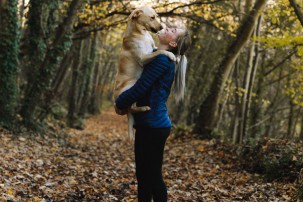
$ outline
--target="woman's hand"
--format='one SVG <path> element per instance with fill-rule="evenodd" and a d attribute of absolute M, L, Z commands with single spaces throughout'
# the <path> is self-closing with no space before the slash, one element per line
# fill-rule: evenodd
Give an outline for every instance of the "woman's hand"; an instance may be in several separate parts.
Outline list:
<path fill-rule="evenodd" d="M 116 114 L 120 115 L 124 115 L 128 113 L 128 109 L 119 109 L 116 105 L 115 103 L 114 105 Z"/>

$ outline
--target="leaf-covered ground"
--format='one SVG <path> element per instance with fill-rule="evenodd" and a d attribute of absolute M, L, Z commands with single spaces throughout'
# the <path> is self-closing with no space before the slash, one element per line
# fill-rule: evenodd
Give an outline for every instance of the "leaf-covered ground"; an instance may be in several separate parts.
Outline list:
<path fill-rule="evenodd" d="M 136 187 L 133 145 L 128 141 L 127 132 L 126 117 L 116 116 L 112 109 L 98 116 L 91 117 L 87 121 L 85 130 L 71 130 L 65 131 L 68 135 L 63 137 L 37 136 L 14 136 L 0 129 L 0 193 L 1 201 L 128 201 L 136 201 Z M 172 134 L 166 145 L 163 172 L 164 177 L 168 188 L 169 200 L 173 202 L 194 201 L 289 201 L 296 191 L 294 185 L 280 182 L 265 183 L 259 176 L 241 170 L 236 158 L 227 147 L 215 141 L 197 140 L 186 138 L 182 140 L 173 138 Z"/>

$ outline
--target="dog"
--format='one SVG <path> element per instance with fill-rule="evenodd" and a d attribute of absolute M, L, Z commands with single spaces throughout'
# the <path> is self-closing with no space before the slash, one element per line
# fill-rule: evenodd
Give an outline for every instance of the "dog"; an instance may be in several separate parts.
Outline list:
<path fill-rule="evenodd" d="M 115 82 L 114 95 L 115 100 L 120 94 L 128 89 L 133 86 L 140 77 L 142 73 L 143 69 L 143 65 L 148 63 L 152 61 L 156 56 L 160 54 L 164 54 L 174 61 L 177 59 L 174 54 L 168 51 L 162 50 L 153 51 L 156 47 L 153 39 L 149 32 L 156 33 L 163 29 L 162 25 L 157 18 L 157 14 L 154 9 L 148 6 L 144 6 L 134 10 L 130 15 L 127 22 L 127 26 L 123 36 L 123 40 L 122 49 L 119 56 L 118 69 Z M 131 140 L 135 139 L 133 129 L 134 119 L 132 113 L 136 113 L 143 112 L 150 110 L 149 106 L 137 107 L 134 103 L 134 105 L 130 107 L 127 114 L 128 120 L 128 132 Z"/>

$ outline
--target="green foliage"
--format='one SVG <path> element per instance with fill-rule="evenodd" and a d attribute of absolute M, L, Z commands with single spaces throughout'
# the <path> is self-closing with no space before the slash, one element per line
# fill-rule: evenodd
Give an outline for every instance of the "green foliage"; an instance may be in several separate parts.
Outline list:
<path fill-rule="evenodd" d="M 35 1 L 30 1 L 29 6 L 27 25 L 27 34 L 25 35 L 26 39 L 25 41 L 26 45 L 25 55 L 23 59 L 24 63 L 24 68 L 29 72 L 27 76 L 28 76 L 29 84 L 34 85 L 32 82 L 36 77 L 38 73 L 38 69 L 42 62 L 44 58 L 47 46 L 46 41 L 46 31 L 48 30 L 47 25 L 47 21 L 48 19 L 46 13 L 48 13 L 48 8 L 50 3 L 44 0 L 39 0 Z"/>
<path fill-rule="evenodd" d="M 66 117 L 68 112 L 67 113 L 67 109 L 64 106 L 59 103 L 56 103 L 52 105 L 51 110 L 51 114 L 55 119 L 62 120 Z"/>
<path fill-rule="evenodd" d="M 234 85 L 231 85 L 231 80 L 227 80 L 226 84 L 223 86 L 225 87 L 224 90 L 225 93 L 223 97 L 222 95 L 221 102 L 224 102 L 225 99 L 230 98 L 233 102 L 235 98 L 235 93 L 241 99 L 245 93 L 248 93 L 248 91 L 241 87 L 238 87 Z M 252 92 L 251 95 L 251 101 L 260 105 L 261 106 L 265 106 L 270 104 L 270 101 L 266 99 L 262 98 L 259 98 L 255 92 Z M 239 101 L 240 104 L 243 101 L 240 99 Z"/>
<path fill-rule="evenodd" d="M 173 125 L 173 138 L 177 139 L 181 139 L 188 138 L 190 136 L 192 136 L 191 129 L 192 131 L 192 126 L 189 126 L 185 124 L 179 124 L 177 125 Z"/>
<path fill-rule="evenodd" d="M 84 118 L 76 116 L 76 117 L 71 118 L 73 119 L 68 120 L 68 125 L 70 128 L 74 128 L 79 130 L 83 130 L 85 127 L 85 122 Z"/>
<path fill-rule="evenodd" d="M 293 163 L 292 159 L 292 155 L 284 152 L 281 152 L 283 153 L 277 156 L 264 156 L 264 161 L 263 161 L 265 169 L 265 177 L 268 181 L 272 181 L 278 179 L 278 180 L 281 179 L 285 178 L 294 177 L 296 176 L 296 173 L 290 173 L 288 172 L 290 168 L 291 169 Z"/>
<path fill-rule="evenodd" d="M 125 6 L 124 7 L 123 2 L 115 2 L 114 4 L 110 1 L 101 1 L 97 3 L 91 3 L 89 0 L 78 13 L 77 15 L 79 19 L 76 23 L 75 21 L 75 27 L 79 28 L 80 29 L 84 32 L 90 33 L 93 30 L 98 30 L 103 33 L 106 34 L 111 27 L 116 27 L 122 30 L 125 25 L 124 24 L 126 21 L 127 15 L 113 15 L 113 13 L 120 13 L 131 12 L 131 10 L 127 10 Z"/>
<path fill-rule="evenodd" d="M 264 28 L 267 36 L 272 37 L 280 37 L 280 38 L 288 35 L 293 36 L 299 35 L 301 31 L 301 26 L 294 12 L 289 3 L 289 0 L 275 0 L 275 2 L 268 5 L 266 10 L 264 16 L 266 23 L 264 24 Z"/>
<path fill-rule="evenodd" d="M 278 180 L 288 180 L 292 181 L 296 180 L 299 172 L 303 165 L 303 150 L 302 143 L 296 143 L 283 140 L 266 139 L 258 142 L 254 145 L 248 146 L 248 145 L 241 147 L 239 151 L 243 167 L 248 170 L 252 172 L 256 172 L 264 175 L 265 179 L 269 181 Z"/>
<path fill-rule="evenodd" d="M 288 47 L 292 48 L 298 46 L 303 45 L 303 36 L 293 36 L 285 35 L 282 37 L 261 37 L 259 41 L 260 42 L 262 43 L 264 48 L 275 48 Z M 299 52 L 299 49 L 298 50 Z"/>
<path fill-rule="evenodd" d="M 48 39 L 49 42 L 49 39 L 53 39 L 55 35 L 55 29 L 59 23 L 61 17 L 58 11 L 59 8 L 62 3 L 60 3 L 60 0 L 53 0 L 51 1 L 47 1 L 50 3 L 48 7 L 49 13 L 47 20 L 47 22 L 45 28 L 45 32 Z"/>
<path fill-rule="evenodd" d="M 4 6 L 0 11 L 0 18 L 2 23 L 0 30 L 0 81 L 0 125 L 9 126 L 13 122 L 15 115 L 15 108 L 17 100 L 18 89 L 17 82 L 18 69 L 19 37 L 19 26 L 17 14 L 17 0 L 12 0 L 6 2 Z"/>
<path fill-rule="evenodd" d="M 288 83 L 284 86 L 283 93 L 289 97 L 292 102 L 296 105 L 303 106 L 303 67 L 302 59 L 303 53 L 303 38 L 301 33 L 302 27 L 295 15 L 289 4 L 289 1 L 285 0 L 279 0 L 276 4 L 272 4 L 266 11 L 267 28 L 266 29 L 267 34 L 260 38 L 259 41 L 262 45 L 264 49 L 273 49 L 284 50 L 289 52 L 289 50 L 295 50 L 297 57 L 293 57 L 291 61 L 292 72 L 297 74 L 291 74 Z"/>
<path fill-rule="evenodd" d="M 46 56 L 46 52 L 50 42 L 54 37 L 54 28 L 57 27 L 57 13 L 56 11 L 59 5 L 59 0 L 50 1 L 42 0 L 36 1 L 30 1 L 28 15 L 27 28 L 28 32 L 25 36 L 26 38 L 25 43 L 27 47 L 25 51 L 25 56 L 22 58 L 25 71 L 28 72 L 27 77 L 28 82 L 27 83 L 25 95 L 25 99 L 23 102 L 23 107 L 22 114 L 24 122 L 32 127 L 34 127 L 33 119 L 34 113 L 33 109 L 36 105 L 29 101 L 28 96 L 32 96 L 31 95 L 33 88 L 44 86 L 43 83 L 37 81 L 39 78 L 39 71 L 43 71 L 42 69 L 49 72 L 49 69 L 43 63 Z"/>
<path fill-rule="evenodd" d="M 301 53 L 302 55 L 302 48 L 300 47 L 297 48 L 297 53 L 300 57 L 292 60 L 291 63 L 291 71 L 294 72 L 290 77 L 289 82 L 284 86 L 284 90 L 283 92 L 289 97 L 293 104 L 297 105 L 301 107 L 303 106 L 303 63 L 301 58 L 302 58 Z"/>

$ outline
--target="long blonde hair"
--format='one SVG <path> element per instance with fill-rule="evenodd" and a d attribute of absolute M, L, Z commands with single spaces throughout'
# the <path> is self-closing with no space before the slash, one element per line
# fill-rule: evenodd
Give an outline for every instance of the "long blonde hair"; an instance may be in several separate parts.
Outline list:
<path fill-rule="evenodd" d="M 190 32 L 186 29 L 185 28 L 185 32 L 179 35 L 176 40 L 177 45 L 175 49 L 170 50 L 175 54 L 178 59 L 175 66 L 175 77 L 174 81 L 173 92 L 175 99 L 177 103 L 183 100 L 185 92 L 185 78 L 187 66 L 187 59 L 185 55 L 185 53 L 188 49 L 190 46 L 192 42 Z"/>

